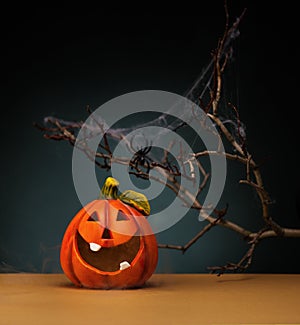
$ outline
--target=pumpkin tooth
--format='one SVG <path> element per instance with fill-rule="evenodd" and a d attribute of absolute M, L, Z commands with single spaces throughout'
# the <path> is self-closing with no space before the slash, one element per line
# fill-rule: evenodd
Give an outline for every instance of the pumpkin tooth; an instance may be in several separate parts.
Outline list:
<path fill-rule="evenodd" d="M 124 270 L 130 267 L 131 266 L 129 262 L 125 261 L 124 261 L 120 263 L 120 270 Z"/>
<path fill-rule="evenodd" d="M 101 249 L 101 245 L 100 245 L 96 243 L 91 242 L 89 245 L 90 246 L 90 250 L 94 251 L 95 252 L 99 251 Z"/>

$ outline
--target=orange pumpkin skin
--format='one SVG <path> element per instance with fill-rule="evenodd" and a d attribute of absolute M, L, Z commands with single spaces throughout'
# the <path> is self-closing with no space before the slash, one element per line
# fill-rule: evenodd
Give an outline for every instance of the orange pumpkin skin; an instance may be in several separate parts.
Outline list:
<path fill-rule="evenodd" d="M 158 251 L 156 238 L 151 229 L 150 225 L 144 216 L 139 211 L 117 199 L 111 199 L 109 200 L 94 200 L 81 209 L 69 224 L 65 232 L 62 242 L 60 254 L 60 260 L 62 268 L 66 276 L 77 286 L 89 288 L 102 289 L 142 287 L 156 269 L 158 258 Z M 91 251 L 89 248 L 91 243 L 95 244 L 100 247 L 99 251 Z M 119 268 L 120 263 L 126 261 L 131 265 L 125 269 Z"/>

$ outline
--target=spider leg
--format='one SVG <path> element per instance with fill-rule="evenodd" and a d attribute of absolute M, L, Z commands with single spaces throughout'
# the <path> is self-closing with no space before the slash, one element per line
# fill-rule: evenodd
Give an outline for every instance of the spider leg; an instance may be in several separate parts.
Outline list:
<path fill-rule="evenodd" d="M 137 167 L 138 160 L 138 156 L 135 156 L 134 158 L 130 160 L 130 164 L 131 164 L 130 168 L 133 169 Z"/>
<path fill-rule="evenodd" d="M 149 174 L 151 168 L 149 160 L 145 159 L 145 161 L 144 166 L 145 164 L 147 169 L 146 173 Z"/>
<path fill-rule="evenodd" d="M 145 155 L 149 153 L 151 151 L 152 147 L 153 146 L 148 146 L 144 148 L 143 151 L 143 155 Z"/>

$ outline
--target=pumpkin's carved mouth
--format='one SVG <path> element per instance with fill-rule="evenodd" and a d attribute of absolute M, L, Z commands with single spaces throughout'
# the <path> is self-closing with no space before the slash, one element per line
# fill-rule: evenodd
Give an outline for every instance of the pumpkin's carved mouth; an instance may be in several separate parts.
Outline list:
<path fill-rule="evenodd" d="M 110 247 L 102 247 L 97 250 L 91 250 L 91 243 L 86 242 L 77 230 L 76 238 L 78 250 L 82 258 L 90 265 L 96 268 L 101 271 L 109 272 L 113 272 L 125 269 L 131 266 L 132 262 L 136 256 L 140 248 L 140 236 L 134 236 L 128 241 L 122 244 L 116 246 Z"/>

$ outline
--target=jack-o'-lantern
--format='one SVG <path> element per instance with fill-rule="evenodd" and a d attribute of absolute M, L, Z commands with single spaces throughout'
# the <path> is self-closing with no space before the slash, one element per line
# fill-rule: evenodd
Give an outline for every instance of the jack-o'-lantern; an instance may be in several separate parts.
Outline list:
<path fill-rule="evenodd" d="M 97 200 L 92 201 L 80 210 L 67 227 L 62 242 L 60 257 L 61 266 L 66 276 L 77 286 L 102 289 L 142 287 L 154 272 L 157 264 L 158 254 L 157 241 L 146 218 L 150 211 L 149 201 L 142 194 L 131 191 L 126 191 L 118 196 L 118 183 L 114 178 L 108 177 L 102 189 L 102 196 Z"/>

